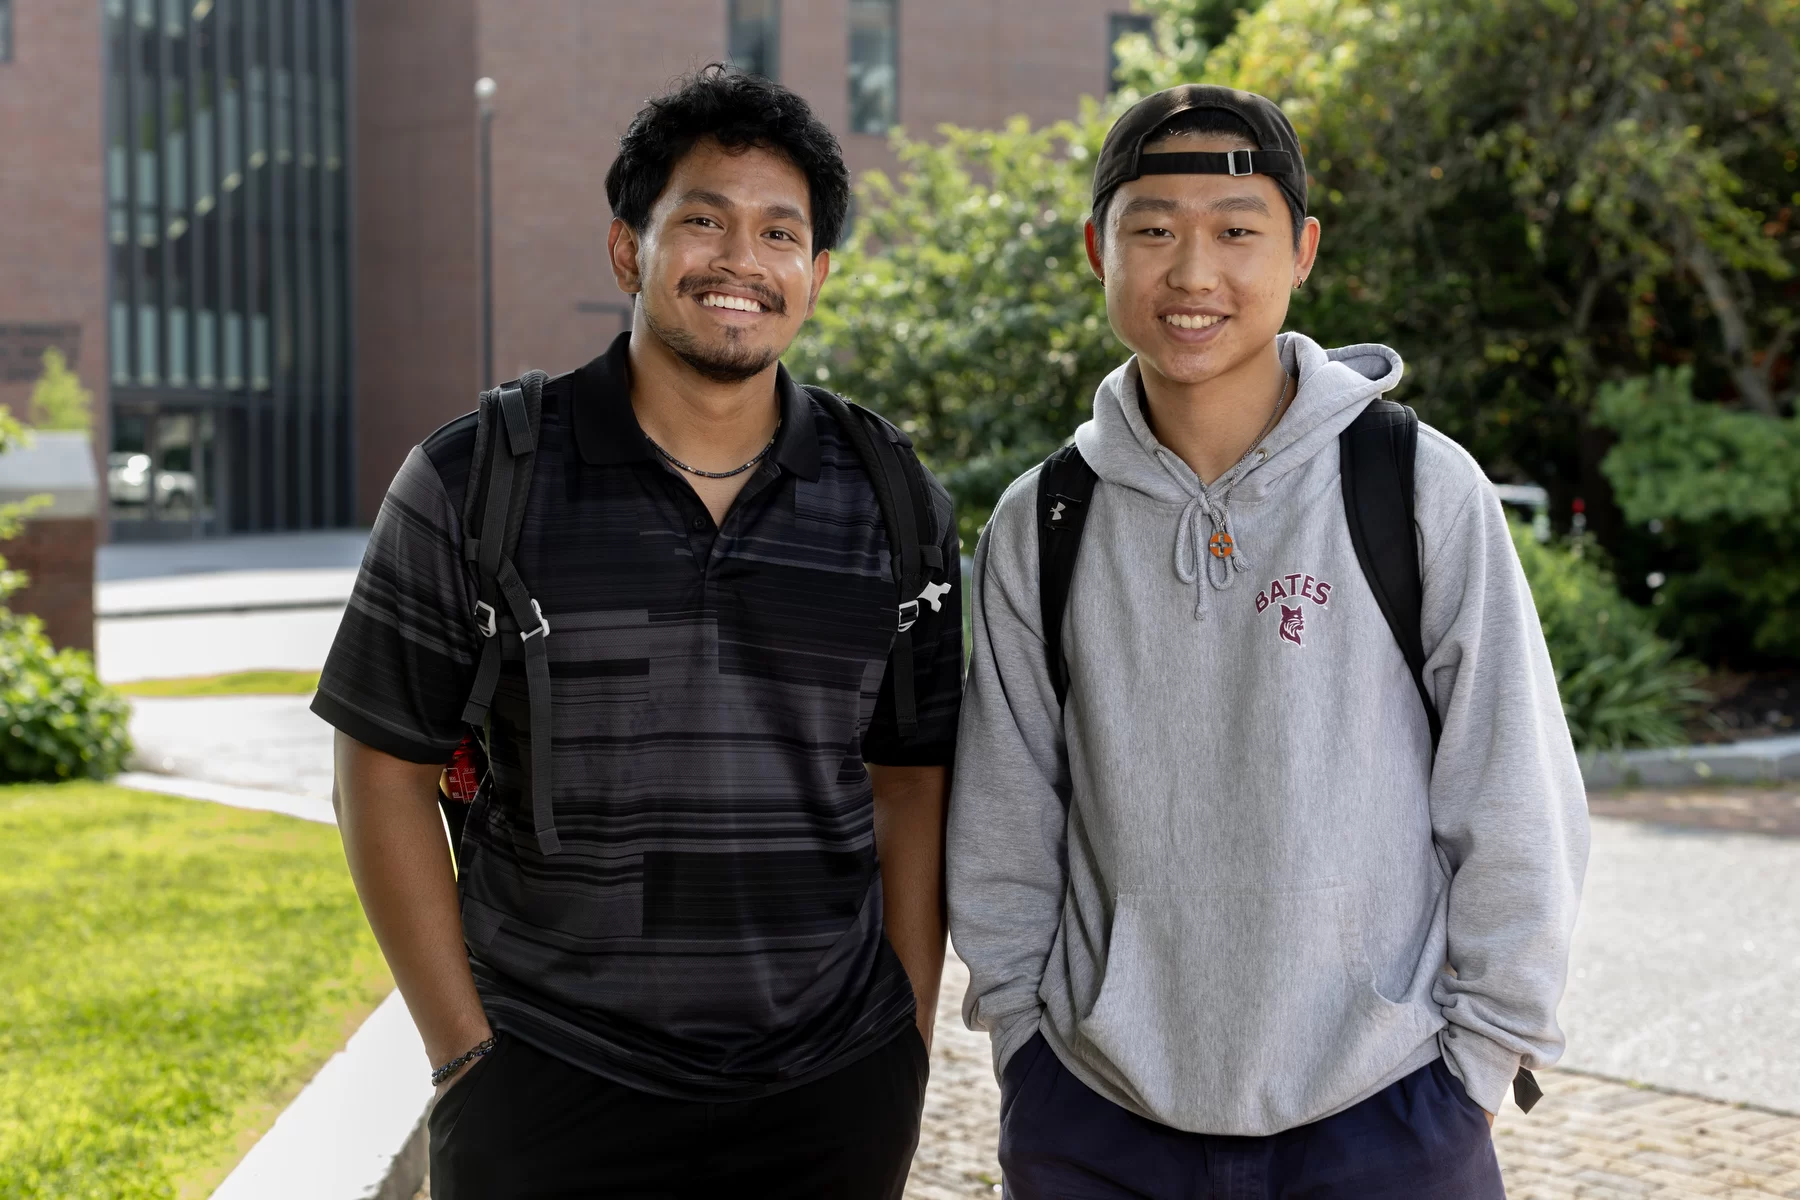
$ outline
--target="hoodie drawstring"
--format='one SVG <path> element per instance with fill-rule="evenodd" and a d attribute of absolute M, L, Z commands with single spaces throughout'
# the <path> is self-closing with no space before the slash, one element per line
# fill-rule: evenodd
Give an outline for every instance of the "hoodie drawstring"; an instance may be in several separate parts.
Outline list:
<path fill-rule="evenodd" d="M 1194 618 L 1204 620 L 1204 592 L 1199 586 L 1202 574 L 1214 590 L 1226 590 L 1236 574 L 1250 567 L 1240 547 L 1229 555 L 1221 559 L 1209 552 L 1212 536 L 1222 533 L 1235 544 L 1236 539 L 1231 531 L 1228 503 L 1231 491 L 1244 472 L 1242 462 L 1227 476 L 1218 498 L 1164 458 L 1170 451 L 1158 450 L 1157 457 L 1169 474 L 1191 496 L 1177 523 L 1174 551 L 1174 569 L 1181 582 L 1196 586 Z M 1211 531 L 1202 531 L 1200 519 L 1203 513 Z"/>

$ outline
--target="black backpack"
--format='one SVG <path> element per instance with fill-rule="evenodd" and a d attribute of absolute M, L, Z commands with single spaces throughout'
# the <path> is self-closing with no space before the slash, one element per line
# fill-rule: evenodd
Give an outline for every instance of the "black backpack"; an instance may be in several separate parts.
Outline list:
<path fill-rule="evenodd" d="M 1377 398 L 1339 436 L 1340 469 L 1344 509 L 1356 557 L 1404 657 L 1425 708 L 1434 754 L 1441 736 L 1441 719 L 1424 681 L 1425 654 L 1421 635 L 1422 583 L 1414 528 L 1415 468 L 1418 421 L 1412 408 Z M 1086 515 L 1097 477 L 1072 442 L 1048 457 L 1038 479 L 1039 589 L 1042 624 L 1049 671 L 1059 704 L 1066 702 L 1070 679 L 1063 647 L 1063 622 Z M 1528 1112 L 1542 1093 L 1531 1072 L 1522 1067 L 1514 1083 L 1515 1102 Z"/>
<path fill-rule="evenodd" d="M 523 657 L 528 693 L 531 740 L 531 814 L 540 850 L 547 855 L 561 851 L 552 808 L 552 695 L 546 643 L 552 624 L 519 576 L 514 562 L 532 480 L 546 373 L 533 371 L 482 395 L 462 513 L 464 559 L 480 595 L 472 616 L 483 642 L 477 672 L 461 718 L 486 755 L 489 711 L 504 659 Z M 897 727 L 904 738 L 917 731 L 912 629 L 924 598 L 935 608 L 941 603 L 928 585 L 943 583 L 947 566 L 940 543 L 946 530 L 936 527 L 926 475 L 907 436 L 886 420 L 823 389 L 808 386 L 805 391 L 831 415 L 850 440 L 872 482 L 893 549 L 892 560 L 897 596 L 897 630 L 890 657 Z M 468 805 L 444 803 L 453 847 L 459 845 Z"/>

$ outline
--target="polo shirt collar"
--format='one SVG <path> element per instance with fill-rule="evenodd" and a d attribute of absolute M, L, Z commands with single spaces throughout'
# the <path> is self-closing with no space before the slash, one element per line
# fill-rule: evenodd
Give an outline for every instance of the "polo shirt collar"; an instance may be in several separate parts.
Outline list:
<path fill-rule="evenodd" d="M 630 404 L 629 330 L 619 335 L 606 352 L 572 374 L 572 423 L 577 447 L 583 462 L 590 465 L 614 465 L 653 460 L 656 455 Z M 813 401 L 778 363 L 775 384 L 782 411 L 782 422 L 771 457 L 784 469 L 809 481 L 820 478 L 821 459 Z"/>

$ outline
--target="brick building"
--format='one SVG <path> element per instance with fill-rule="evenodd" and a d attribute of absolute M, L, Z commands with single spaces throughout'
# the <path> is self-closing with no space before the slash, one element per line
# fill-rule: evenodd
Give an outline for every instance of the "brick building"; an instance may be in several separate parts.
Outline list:
<path fill-rule="evenodd" d="M 771 75 L 804 94 L 843 140 L 853 169 L 892 166 L 886 130 L 996 124 L 1019 112 L 1039 123 L 1074 114 L 1080 97 L 1106 91 L 1111 43 L 1129 18 L 1129 0 L 150 0 L 0 0 L 0 287 L 0 402 L 21 411 L 44 347 L 61 346 L 96 396 L 109 537 L 128 540 L 366 523 L 409 445 L 472 403 L 482 375 L 478 78 L 492 78 L 493 362 L 503 377 L 529 365 L 560 372 L 595 354 L 629 319 L 606 265 L 604 174 L 631 113 L 683 71 L 720 59 Z"/>

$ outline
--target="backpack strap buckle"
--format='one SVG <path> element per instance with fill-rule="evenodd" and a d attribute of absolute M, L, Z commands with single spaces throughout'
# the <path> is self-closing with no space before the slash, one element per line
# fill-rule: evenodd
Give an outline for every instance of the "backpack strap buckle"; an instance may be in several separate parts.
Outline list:
<path fill-rule="evenodd" d="M 477 629 L 484 638 L 493 638 L 497 631 L 497 615 L 494 606 L 484 601 L 478 601 L 475 606 L 474 614 L 477 619 Z"/>
<path fill-rule="evenodd" d="M 532 638 L 542 636 L 547 637 L 550 631 L 549 623 L 542 613 L 539 603 L 534 597 L 530 602 L 531 609 L 538 622 L 538 626 L 530 631 L 520 631 L 521 642 L 529 642 Z"/>
<path fill-rule="evenodd" d="M 899 604 L 898 615 L 899 620 L 898 631 L 903 633 L 909 631 L 921 616 L 920 599 L 915 599 Z"/>

